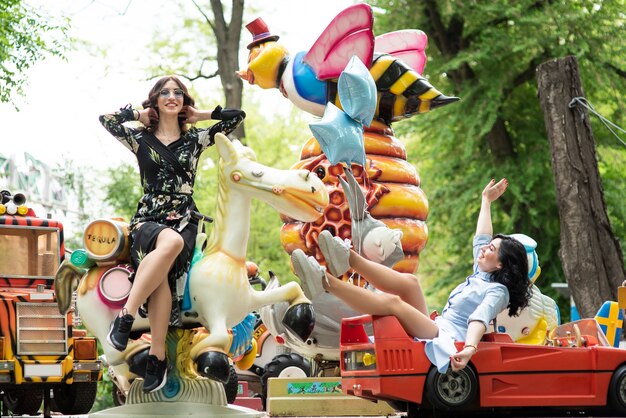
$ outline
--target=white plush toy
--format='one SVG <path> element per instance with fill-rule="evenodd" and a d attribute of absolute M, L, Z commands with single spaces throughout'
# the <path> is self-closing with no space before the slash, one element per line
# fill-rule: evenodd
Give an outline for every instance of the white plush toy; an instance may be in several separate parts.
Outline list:
<path fill-rule="evenodd" d="M 528 276 L 530 280 L 534 283 L 541 272 L 541 268 L 540 268 L 537 254 L 535 250 L 537 246 L 537 242 L 530 237 L 524 234 L 513 234 L 509 236 L 517 240 L 522 243 L 525 248 L 527 254 L 528 262 Z"/>
<path fill-rule="evenodd" d="M 558 307 L 555 301 L 551 298 L 542 294 L 538 287 L 532 284 L 532 296 L 527 307 L 521 311 L 519 316 L 515 317 L 510 317 L 507 310 L 502 311 L 496 318 L 498 331 L 508 333 L 515 342 L 527 344 L 540 345 L 544 344 L 547 332 L 559 325 L 560 321 L 560 317 Z M 524 234 L 514 234 L 510 236 L 521 242 L 524 246 L 527 252 L 529 272 L 528 277 L 530 281 L 534 283 L 541 271 L 535 250 L 537 246 L 536 241 Z"/>

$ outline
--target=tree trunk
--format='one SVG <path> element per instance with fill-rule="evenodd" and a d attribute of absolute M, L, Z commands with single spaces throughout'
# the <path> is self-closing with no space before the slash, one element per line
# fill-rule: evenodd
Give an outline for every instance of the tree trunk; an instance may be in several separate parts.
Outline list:
<path fill-rule="evenodd" d="M 504 120 L 500 117 L 497 118 L 490 130 L 485 136 L 485 138 L 491 151 L 493 158 L 495 162 L 501 161 L 507 158 L 515 157 L 515 155 L 511 138 L 508 132 Z"/>
<path fill-rule="evenodd" d="M 217 41 L 217 53 L 218 71 L 225 97 L 225 107 L 232 108 L 241 109 L 242 105 L 242 99 L 243 83 L 235 73 L 239 68 L 238 54 L 242 25 L 242 20 L 244 5 L 244 0 L 232 0 L 231 5 L 231 16 L 229 24 L 226 22 L 222 5 L 221 0 L 211 0 L 211 6 L 214 18 L 212 28 Z M 233 136 L 243 140 L 245 136 L 244 123 L 233 132 Z"/>
<path fill-rule="evenodd" d="M 555 178 L 557 203 L 559 211 L 561 247 L 559 253 L 565 276 L 578 310 L 582 318 L 593 317 L 603 302 L 609 300 L 617 300 L 617 288 L 625 278 L 621 248 L 612 231 L 607 214 L 595 151 L 595 145 L 587 110 L 579 105 L 571 108 L 567 105 L 576 97 L 584 97 L 576 59 L 571 56 L 541 64 L 537 69 L 538 95 L 544 113 L 546 128 L 551 147 L 553 173 Z"/>

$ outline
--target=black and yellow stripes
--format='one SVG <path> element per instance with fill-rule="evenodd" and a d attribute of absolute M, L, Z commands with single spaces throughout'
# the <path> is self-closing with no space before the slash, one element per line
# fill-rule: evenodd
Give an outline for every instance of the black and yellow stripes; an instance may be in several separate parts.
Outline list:
<path fill-rule="evenodd" d="M 388 54 L 375 54 L 370 70 L 370 73 L 375 81 L 378 94 L 375 118 L 379 119 L 388 124 L 414 115 L 427 112 L 434 108 L 459 100 L 455 97 L 447 97 L 435 88 L 423 77 L 400 60 Z M 338 107 L 342 108 L 338 95 L 336 82 L 329 82 L 327 89 L 327 99 Z"/>

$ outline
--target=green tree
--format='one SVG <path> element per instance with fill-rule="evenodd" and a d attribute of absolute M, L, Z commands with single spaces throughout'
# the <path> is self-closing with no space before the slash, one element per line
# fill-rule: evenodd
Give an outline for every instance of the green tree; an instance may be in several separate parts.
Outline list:
<path fill-rule="evenodd" d="M 134 214 L 137 208 L 137 204 L 142 195 L 142 189 L 137 168 L 133 165 L 125 163 L 115 167 L 107 169 L 105 178 L 110 179 L 104 186 L 105 196 L 105 200 L 113 210 L 116 217 L 121 217 L 129 221 Z"/>
<path fill-rule="evenodd" d="M 504 195 L 494 219 L 496 230 L 526 233 L 537 240 L 539 257 L 543 272 L 538 284 L 550 294 L 549 283 L 564 281 L 558 257 L 559 241 L 559 226 L 549 148 L 542 115 L 536 95 L 535 67 L 552 58 L 575 55 L 578 59 L 586 95 L 601 114 L 619 125 L 626 121 L 618 103 L 623 103 L 626 84 L 626 2 L 622 0 L 600 1 L 576 0 L 572 1 L 500 0 L 487 2 L 444 0 L 373 0 L 369 3 L 376 6 L 375 34 L 409 28 L 421 29 L 429 36 L 428 61 L 425 72 L 435 86 L 445 93 L 461 96 L 460 102 L 395 125 L 397 136 L 406 140 L 410 161 L 418 167 L 431 207 L 429 219 L 430 241 L 422 257 L 420 273 L 425 274 L 426 286 L 435 305 L 442 306 L 452 285 L 466 275 L 471 266 L 469 251 L 470 238 L 478 208 L 477 203 L 481 187 L 491 178 L 507 176 L 511 189 Z M 624 180 L 626 152 L 595 118 L 592 123 L 597 142 L 604 188 L 615 235 L 624 242 L 626 235 L 622 202 L 626 187 Z"/>
<path fill-rule="evenodd" d="M 13 103 L 17 97 L 23 95 L 23 88 L 27 80 L 27 70 L 39 61 L 49 56 L 57 56 L 62 57 L 65 50 L 66 33 L 69 20 L 56 21 L 31 7 L 21 0 L 1 0 L 0 5 L 0 102 Z"/>
<path fill-rule="evenodd" d="M 69 232 L 65 224 L 65 248 L 71 250 L 82 248 L 83 244 L 83 231 L 79 228 L 85 225 L 93 218 L 94 213 L 87 209 L 87 205 L 89 198 L 89 190 L 95 187 L 91 179 L 85 175 L 86 168 L 72 160 L 65 160 L 63 165 L 58 165 L 53 171 L 61 180 L 64 186 L 78 203 L 76 221 L 78 229 L 74 228 Z"/>

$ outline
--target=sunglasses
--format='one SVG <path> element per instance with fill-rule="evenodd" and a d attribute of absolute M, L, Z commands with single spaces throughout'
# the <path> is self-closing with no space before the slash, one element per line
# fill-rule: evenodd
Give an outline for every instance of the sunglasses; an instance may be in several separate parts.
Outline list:
<path fill-rule="evenodd" d="M 159 93 L 160 96 L 165 99 L 169 98 L 172 93 L 176 99 L 180 99 L 184 97 L 184 93 L 182 89 L 162 89 Z"/>

